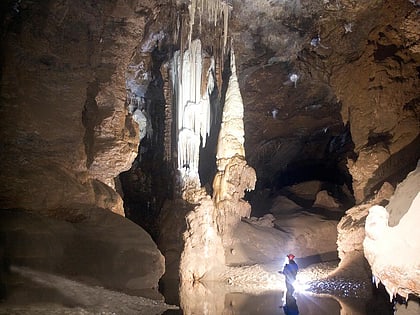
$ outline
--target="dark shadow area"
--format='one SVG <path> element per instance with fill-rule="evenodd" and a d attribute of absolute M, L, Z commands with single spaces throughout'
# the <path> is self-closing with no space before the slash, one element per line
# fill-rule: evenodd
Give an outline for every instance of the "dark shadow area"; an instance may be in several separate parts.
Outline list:
<path fill-rule="evenodd" d="M 383 163 L 379 167 L 373 174 L 373 175 L 368 182 L 365 189 L 365 196 L 369 197 L 377 191 L 378 191 L 384 182 L 388 182 L 395 187 L 400 182 L 406 178 L 407 174 L 415 169 L 420 156 L 420 134 L 417 138 L 398 152 L 392 155 Z"/>
<path fill-rule="evenodd" d="M 311 265 L 324 262 L 337 262 L 337 264 L 339 260 L 337 251 L 332 251 L 334 252 L 330 252 L 314 255 L 303 257 L 297 258 L 295 259 L 300 268 L 305 268 Z"/>
<path fill-rule="evenodd" d="M 376 286 L 372 285 L 372 294 L 366 305 L 366 314 L 373 315 L 393 315 L 394 313 L 393 303 L 389 301 L 389 296 L 385 289 L 385 287 L 380 283 L 377 289 Z"/>
<path fill-rule="evenodd" d="M 173 169 L 169 162 L 164 160 L 165 150 L 163 145 L 165 134 L 165 114 L 166 102 L 164 92 L 164 87 L 165 83 L 161 71 L 162 64 L 167 60 L 169 48 L 158 43 L 151 54 L 152 60 L 151 79 L 146 92 L 137 106 L 138 110 L 141 110 L 148 119 L 147 134 L 140 142 L 138 150 L 138 155 L 132 165 L 131 169 L 119 175 L 119 180 L 121 185 L 122 195 L 124 202 L 124 209 L 126 217 L 146 230 L 152 237 L 156 241 L 159 235 L 159 231 L 157 219 L 161 209 L 165 200 L 171 197 L 172 187 Z"/>

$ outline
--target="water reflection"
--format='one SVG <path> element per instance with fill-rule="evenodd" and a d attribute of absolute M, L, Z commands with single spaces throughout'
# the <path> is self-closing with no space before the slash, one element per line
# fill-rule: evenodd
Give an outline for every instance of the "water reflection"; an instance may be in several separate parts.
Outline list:
<path fill-rule="evenodd" d="M 292 294 L 291 292 L 287 291 L 286 294 L 286 299 L 285 304 L 283 307 L 283 308 L 285 315 L 297 315 L 299 314 L 299 310 L 297 304 L 296 299 Z"/>
<path fill-rule="evenodd" d="M 184 284 L 179 287 L 180 306 L 182 310 L 176 311 L 169 311 L 164 314 L 178 315 L 182 314 L 187 315 L 205 314 L 214 315 L 231 315 L 235 314 L 246 315 L 268 315 L 272 314 L 281 315 L 299 314 L 312 315 L 345 315 L 349 314 L 356 315 L 390 314 L 382 311 L 377 312 L 372 310 L 372 305 L 371 294 L 366 291 L 366 298 L 341 297 L 328 294 L 319 294 L 296 292 L 291 296 L 282 291 L 256 291 L 249 288 L 240 287 L 240 288 L 220 283 L 210 282 L 206 283 Z M 382 303 L 388 303 L 385 299 Z M 383 305 L 387 307 L 390 305 Z"/>

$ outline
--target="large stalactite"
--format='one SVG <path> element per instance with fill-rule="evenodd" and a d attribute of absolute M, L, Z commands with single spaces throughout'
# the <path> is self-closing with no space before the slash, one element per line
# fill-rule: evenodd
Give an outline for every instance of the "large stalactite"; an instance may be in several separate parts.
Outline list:
<path fill-rule="evenodd" d="M 172 77 L 176 112 L 176 127 L 178 159 L 178 168 L 180 179 L 180 189 L 183 193 L 183 199 L 189 200 L 188 190 L 199 190 L 201 186 L 199 176 L 199 157 L 200 145 L 205 146 L 207 138 L 210 132 L 211 121 L 212 115 L 211 111 L 210 96 L 213 91 L 215 84 L 215 80 L 214 76 L 215 70 L 214 58 L 210 57 L 209 65 L 206 73 L 202 73 L 203 64 L 205 64 L 202 55 L 201 40 L 197 39 L 191 42 L 190 48 L 183 53 L 177 51 L 173 59 Z M 205 82 L 206 90 L 201 94 L 202 82 Z"/>

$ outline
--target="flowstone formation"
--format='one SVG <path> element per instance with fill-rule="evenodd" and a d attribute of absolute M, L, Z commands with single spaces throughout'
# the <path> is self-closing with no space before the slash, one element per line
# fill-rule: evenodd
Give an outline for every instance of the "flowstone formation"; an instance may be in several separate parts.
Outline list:
<path fill-rule="evenodd" d="M 176 112 L 177 116 L 176 121 L 178 157 L 178 169 L 181 181 L 182 199 L 194 201 L 194 194 L 190 194 L 190 191 L 200 190 L 199 167 L 199 154 L 200 146 L 205 146 L 207 138 L 210 132 L 212 112 L 211 114 L 210 96 L 213 91 L 215 84 L 215 65 L 214 58 L 203 59 L 201 41 L 197 39 L 191 42 L 191 47 L 182 54 L 179 51 L 175 52 L 173 70 L 173 89 L 176 96 Z M 205 60 L 209 60 L 209 66 L 204 77 L 201 71 Z M 205 91 L 201 94 L 202 86 L 202 81 L 207 82 Z"/>
<path fill-rule="evenodd" d="M 409 174 L 405 180 L 398 186 L 394 195 L 386 207 L 377 205 L 370 207 L 365 226 L 366 236 L 363 243 L 364 253 L 371 267 L 374 278 L 377 284 L 383 283 L 391 299 L 397 294 L 407 299 L 410 294 L 420 296 L 420 245 L 418 241 L 420 238 L 420 231 L 418 227 L 418 221 L 420 217 L 420 164 L 417 169 Z"/>

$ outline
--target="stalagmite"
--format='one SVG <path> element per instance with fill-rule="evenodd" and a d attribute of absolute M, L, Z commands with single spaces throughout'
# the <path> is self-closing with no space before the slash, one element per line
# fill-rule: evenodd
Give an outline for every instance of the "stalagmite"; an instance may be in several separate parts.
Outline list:
<path fill-rule="evenodd" d="M 247 165 L 245 159 L 243 113 L 243 104 L 236 73 L 233 49 L 231 55 L 231 77 L 229 81 L 223 113 L 221 129 L 218 137 L 217 160 L 218 171 L 213 184 L 214 195 L 213 199 L 208 196 L 200 200 L 200 204 L 186 216 L 187 230 L 184 234 L 185 244 L 180 263 L 180 273 L 181 281 L 191 283 L 195 281 L 216 280 L 221 271 L 225 268 L 224 243 L 229 237 L 229 233 L 241 219 L 242 216 L 249 216 L 250 205 L 242 199 L 245 190 L 254 188 L 256 177 L 255 171 Z M 191 118 L 185 120 L 186 128 L 180 135 L 185 134 L 187 129 L 191 133 L 193 128 L 186 123 L 198 122 Z M 188 146 L 186 158 L 191 158 L 193 148 Z M 191 117 L 195 117 L 195 111 L 190 111 Z M 187 148 L 184 143 L 180 150 Z M 183 284 L 184 289 L 189 284 Z"/>
<path fill-rule="evenodd" d="M 217 152 L 218 170 L 224 170 L 228 159 L 236 155 L 245 157 L 244 142 L 243 108 L 243 104 L 242 97 L 240 93 L 239 85 L 236 73 L 236 69 L 234 53 L 232 49 L 231 54 L 231 74 L 227 91 L 225 105 L 223 110 L 222 123 L 218 141 Z"/>
<path fill-rule="evenodd" d="M 236 73 L 235 57 L 233 49 L 231 49 L 231 74 L 226 95 L 225 105 L 223 110 L 221 127 L 218 140 L 216 162 L 218 171 L 213 182 L 214 200 L 217 211 L 216 218 L 219 230 L 222 235 L 224 244 L 228 244 L 233 230 L 240 221 L 242 217 L 246 217 L 250 216 L 251 206 L 243 200 L 245 190 L 250 190 L 255 188 L 256 176 L 255 170 L 251 167 L 247 165 L 245 158 L 244 139 L 243 108 L 243 103 Z"/>

